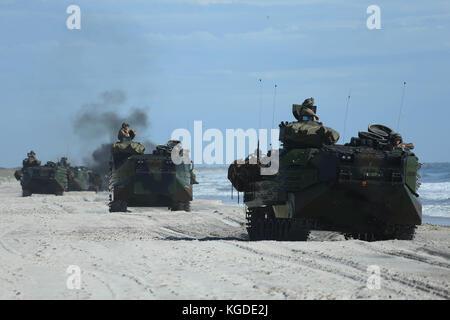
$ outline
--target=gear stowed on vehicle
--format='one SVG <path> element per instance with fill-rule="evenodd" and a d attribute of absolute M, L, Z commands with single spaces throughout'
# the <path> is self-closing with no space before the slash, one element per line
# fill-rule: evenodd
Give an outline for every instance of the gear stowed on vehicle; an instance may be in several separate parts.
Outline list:
<path fill-rule="evenodd" d="M 421 224 L 422 216 L 422 206 L 418 199 L 418 176 L 417 172 L 421 165 L 412 150 L 412 144 L 402 144 L 399 135 L 386 126 L 375 124 L 369 126 L 367 132 L 361 132 L 348 143 L 341 145 L 335 144 L 339 138 L 339 134 L 334 130 L 324 126 L 312 117 L 305 118 L 300 105 L 293 105 L 293 112 L 298 122 L 281 122 L 280 129 L 279 172 L 273 175 L 260 175 L 260 168 L 264 166 L 260 161 L 252 165 L 248 157 L 241 165 L 236 161 L 229 166 L 228 177 L 235 189 L 244 194 L 244 200 L 247 210 L 247 229 L 250 240 L 307 240 L 310 230 L 325 230 L 343 232 L 347 237 L 365 240 L 413 239 L 416 226 Z"/>

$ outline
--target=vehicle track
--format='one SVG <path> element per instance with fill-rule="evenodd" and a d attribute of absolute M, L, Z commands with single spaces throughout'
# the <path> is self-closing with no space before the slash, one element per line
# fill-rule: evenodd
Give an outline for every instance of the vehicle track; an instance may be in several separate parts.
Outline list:
<path fill-rule="evenodd" d="M 301 264 L 309 267 L 315 270 L 320 270 L 328 273 L 335 274 L 354 281 L 365 284 L 367 280 L 367 265 L 363 265 L 353 260 L 346 259 L 341 257 L 338 258 L 321 252 L 312 254 L 304 250 L 294 249 L 290 248 L 289 250 L 304 257 L 309 257 L 309 260 L 303 259 L 301 260 Z M 450 293 L 448 289 L 443 288 L 436 284 L 425 283 L 425 282 L 407 277 L 391 271 L 382 267 L 380 275 L 384 281 L 384 283 L 388 283 L 388 281 L 398 282 L 408 287 L 417 289 L 424 292 L 446 299 L 450 299 Z M 271 258 L 275 260 L 285 260 L 290 261 L 298 265 L 300 260 L 285 255 L 266 252 L 240 244 L 233 243 L 234 246 L 258 255 Z M 356 274 L 353 272 L 345 272 L 336 268 L 332 262 L 359 271 L 361 275 Z M 319 258 L 325 263 L 324 264 L 315 262 Z M 390 288 L 390 290 L 397 291 L 396 289 Z M 330 266 L 326 266 L 326 264 L 331 264 Z"/>
<path fill-rule="evenodd" d="M 414 252 L 406 252 L 406 250 L 395 250 L 385 249 L 387 250 L 378 249 L 371 245 L 363 242 L 358 242 L 357 244 L 362 247 L 375 253 L 385 255 L 391 256 L 395 256 L 406 259 L 421 262 L 433 266 L 441 267 L 450 270 L 450 263 L 448 263 L 437 261 L 430 261 L 429 257 L 424 256 Z M 435 254 L 440 257 L 447 258 L 441 254 Z M 421 248 L 416 248 L 419 250 Z"/>
<path fill-rule="evenodd" d="M 77 251 L 89 257 L 89 259 L 83 258 L 91 264 L 91 270 L 84 270 L 87 268 L 83 268 L 83 272 L 85 272 L 101 283 L 105 287 L 107 288 L 111 295 L 111 299 L 117 299 L 119 296 L 118 292 L 108 283 L 115 283 L 106 275 L 111 274 L 117 278 L 119 274 L 123 278 L 125 278 L 138 285 L 138 287 L 144 290 L 150 294 L 154 296 L 154 292 L 151 287 L 147 285 L 143 279 L 135 274 L 133 275 L 126 272 L 121 272 L 118 270 L 104 268 L 100 267 L 106 265 L 104 258 L 99 257 L 95 256 L 88 250 L 77 247 L 71 246 L 72 251 Z M 114 265 L 116 267 L 118 266 Z"/>
<path fill-rule="evenodd" d="M 393 272 L 386 268 L 381 268 L 381 276 L 384 280 L 398 282 L 405 285 L 409 287 L 415 288 L 424 292 L 432 294 L 440 297 L 446 299 L 450 299 L 450 294 L 449 290 L 441 287 L 437 284 L 426 283 L 422 281 L 410 278 L 402 275 L 396 272 Z M 326 261 L 332 261 L 346 265 L 354 268 L 362 272 L 367 272 L 367 266 L 359 264 L 353 260 L 346 259 L 341 257 L 337 258 L 320 252 L 317 256 L 318 256 Z M 300 252 L 304 254 L 308 254 L 307 252 L 298 250 L 300 251 L 292 250 L 295 252 Z M 386 251 L 384 254 L 390 255 Z"/>
<path fill-rule="evenodd" d="M 329 273 L 335 274 L 354 281 L 359 283 L 363 282 L 365 283 L 367 279 L 367 276 L 361 276 L 354 273 L 348 272 L 344 272 L 325 265 L 314 262 L 314 257 L 308 257 L 309 253 L 299 250 L 295 252 L 302 254 L 302 259 L 294 258 L 290 256 L 279 254 L 272 253 L 267 251 L 255 249 L 243 244 L 233 242 L 228 244 L 230 244 L 236 247 L 247 251 L 262 257 L 265 258 L 271 258 L 279 262 L 293 264 L 299 267 L 307 267 L 314 270 L 319 270 L 324 272 Z M 366 273 L 365 269 L 363 273 Z"/>
<path fill-rule="evenodd" d="M 85 273 L 91 276 L 91 277 L 99 282 L 107 289 L 111 296 L 111 299 L 115 299 L 117 298 L 117 294 L 116 293 L 108 283 L 106 279 L 105 281 L 105 278 L 101 276 L 96 272 L 84 270 Z M 89 291 L 88 289 L 87 292 L 91 293 L 90 289 Z M 85 280 L 84 283 L 87 283 Z"/>
<path fill-rule="evenodd" d="M 0 236 L 0 247 L 1 247 L 7 252 L 16 256 L 23 257 L 22 254 L 6 245 L 3 239 L 5 236 L 17 230 L 18 230 L 18 228 L 14 228 L 5 232 L 1 235 Z"/>

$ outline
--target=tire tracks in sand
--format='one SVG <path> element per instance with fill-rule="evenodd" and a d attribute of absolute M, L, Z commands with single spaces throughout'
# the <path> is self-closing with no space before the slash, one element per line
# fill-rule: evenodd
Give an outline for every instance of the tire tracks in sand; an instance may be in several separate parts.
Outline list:
<path fill-rule="evenodd" d="M 297 249 L 282 247 L 296 255 L 301 254 L 302 260 L 285 254 L 271 252 L 268 250 L 257 249 L 253 247 L 242 243 L 230 242 L 223 242 L 256 255 L 275 260 L 274 261 L 294 264 L 299 267 L 307 267 L 313 270 L 318 270 L 348 279 L 360 284 L 365 284 L 368 278 L 367 269 L 367 265 L 359 263 L 354 260 L 341 257 L 337 257 L 321 252 L 313 252 Z M 385 284 L 390 282 L 397 283 L 410 288 L 416 289 L 425 293 L 441 298 L 446 299 L 450 299 L 450 294 L 449 290 L 436 283 L 426 282 L 403 275 L 397 272 L 393 272 L 386 268 L 382 268 L 380 276 Z M 394 286 L 384 288 L 396 292 L 400 291 Z M 341 268 L 343 267 L 349 269 L 348 271 Z M 272 248 L 275 250 L 280 248 L 277 243 L 278 248 Z M 335 267 L 340 265 L 340 269 Z M 385 251 L 381 253 L 387 254 Z"/>

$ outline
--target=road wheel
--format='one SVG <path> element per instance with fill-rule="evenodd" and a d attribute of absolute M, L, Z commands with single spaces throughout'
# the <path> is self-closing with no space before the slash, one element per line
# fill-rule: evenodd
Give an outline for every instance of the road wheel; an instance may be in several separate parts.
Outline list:
<path fill-rule="evenodd" d="M 187 201 L 183 203 L 183 210 L 187 212 L 190 212 L 191 211 L 190 202 L 191 201 Z"/>
<path fill-rule="evenodd" d="M 413 240 L 415 235 L 416 226 L 414 225 L 397 225 L 396 227 L 395 234 L 395 238 L 399 240 Z"/>
<path fill-rule="evenodd" d="M 125 201 L 119 200 L 114 200 L 109 203 L 109 212 L 127 212 L 127 204 Z"/>
<path fill-rule="evenodd" d="M 184 211 L 189 212 L 191 211 L 190 206 L 190 201 L 174 201 L 169 207 L 170 210 L 173 211 Z"/>

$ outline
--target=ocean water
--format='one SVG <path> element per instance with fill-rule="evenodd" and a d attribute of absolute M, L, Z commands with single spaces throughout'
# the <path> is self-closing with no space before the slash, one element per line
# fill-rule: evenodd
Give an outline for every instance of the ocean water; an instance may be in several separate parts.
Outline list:
<path fill-rule="evenodd" d="M 237 193 L 235 189 L 233 192 L 233 200 L 231 197 L 232 191 L 232 187 L 231 183 L 227 177 L 228 171 L 228 167 L 217 167 L 215 168 L 195 168 L 194 171 L 196 175 L 196 178 L 199 183 L 200 184 L 194 185 L 194 198 L 201 199 L 216 199 L 228 204 L 237 204 Z"/>
<path fill-rule="evenodd" d="M 421 185 L 418 191 L 420 200 L 422 204 L 423 214 L 423 221 L 443 225 L 450 225 L 450 163 L 425 163 L 422 167 L 419 172 L 421 176 L 420 181 Z"/>
<path fill-rule="evenodd" d="M 442 225 L 450 225 L 450 163 L 425 163 L 419 171 L 421 177 L 420 181 L 421 185 L 418 192 L 423 208 L 423 222 L 432 223 Z M 215 168 L 196 168 L 195 171 L 199 184 L 194 186 L 194 197 L 198 199 L 215 199 L 223 201 L 225 203 L 238 205 L 238 199 L 236 190 L 233 191 L 233 198 L 231 198 L 232 192 L 231 184 L 227 177 L 228 168 L 223 167 Z M 240 199 L 240 205 L 242 205 L 242 193 Z"/>

